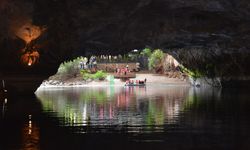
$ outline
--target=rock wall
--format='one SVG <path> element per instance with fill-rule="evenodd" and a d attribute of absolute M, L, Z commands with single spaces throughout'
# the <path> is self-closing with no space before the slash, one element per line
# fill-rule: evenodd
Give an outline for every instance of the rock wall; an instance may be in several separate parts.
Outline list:
<path fill-rule="evenodd" d="M 107 0 L 103 1 L 97 0 L 76 0 L 72 1 L 66 0 L 44 0 L 40 1 L 28 0 L 5 0 L 0 2 L 0 69 L 1 79 L 6 79 L 9 75 L 17 77 L 22 76 L 37 78 L 40 82 L 40 77 L 46 78 L 55 73 L 60 63 L 80 55 L 103 54 L 123 54 L 135 49 L 139 49 L 148 46 L 154 48 L 160 48 L 174 56 L 180 62 L 189 68 L 198 69 L 204 72 L 210 70 L 206 75 L 211 76 L 220 77 L 224 80 L 233 76 L 239 79 L 249 75 L 248 67 L 250 63 L 250 33 L 250 6 L 248 0 L 191 0 L 187 1 L 181 0 Z M 47 30 L 31 43 L 37 49 L 40 55 L 39 63 L 31 68 L 24 66 L 20 63 L 21 49 L 25 48 L 25 42 L 15 35 L 15 31 L 28 22 Z M 9 81 L 8 85 L 15 85 L 13 81 Z M 23 80 L 24 84 L 28 80 Z"/>

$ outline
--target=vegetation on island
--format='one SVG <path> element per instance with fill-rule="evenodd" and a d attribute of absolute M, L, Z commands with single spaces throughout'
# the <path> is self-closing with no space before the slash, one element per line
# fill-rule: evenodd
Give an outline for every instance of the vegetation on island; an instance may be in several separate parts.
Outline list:
<path fill-rule="evenodd" d="M 195 70 L 189 69 L 187 68 L 182 65 L 180 65 L 180 70 L 184 73 L 185 73 L 190 77 L 194 79 L 200 78 L 204 76 L 204 74 L 200 71 L 197 69 L 193 69 Z"/>
<path fill-rule="evenodd" d="M 63 62 L 59 67 L 58 71 L 56 75 L 57 79 L 62 80 L 66 80 L 70 78 L 74 78 L 80 76 L 81 76 L 83 80 L 103 80 L 107 77 L 107 73 L 101 70 L 95 71 L 93 72 L 92 70 L 88 69 L 83 69 L 80 67 L 80 63 L 84 60 L 85 60 L 88 58 L 80 56 L 82 57 L 78 57 L 72 60 Z M 161 65 L 164 60 L 164 54 L 162 50 L 158 49 L 152 51 L 150 48 L 146 48 L 141 51 L 142 52 L 137 53 L 133 52 L 134 53 L 128 53 L 127 56 L 123 56 L 123 59 L 130 59 L 134 60 L 135 58 L 142 57 L 146 57 L 148 61 L 149 62 L 145 65 L 148 65 L 149 70 L 157 70 L 159 66 L 160 65 Z"/>
<path fill-rule="evenodd" d="M 80 64 L 80 62 L 86 59 L 87 58 L 80 56 L 82 57 L 78 57 L 72 60 L 63 62 L 59 67 L 58 71 L 56 75 L 58 79 L 62 80 L 66 80 L 67 79 L 76 77 L 81 76 L 83 80 L 104 80 L 106 78 L 107 74 L 107 73 L 101 70 L 95 71 L 97 72 L 92 72 L 91 70 L 87 69 L 81 69 Z"/>
<path fill-rule="evenodd" d="M 140 54 L 141 55 L 149 58 L 151 56 L 152 52 L 153 51 L 149 48 L 146 48 L 142 50 Z"/>
<path fill-rule="evenodd" d="M 92 74 L 90 70 L 81 70 L 80 72 L 82 76 L 83 80 L 103 80 L 107 77 L 107 73 L 101 70 L 96 71 L 98 72 L 93 73 Z"/>
<path fill-rule="evenodd" d="M 65 79 L 75 77 L 80 73 L 80 66 L 79 68 L 80 61 L 84 59 L 84 57 L 78 57 L 72 60 L 63 62 L 59 67 L 58 70 L 57 74 L 61 79 Z"/>
<path fill-rule="evenodd" d="M 148 67 L 149 65 L 149 70 L 157 70 L 157 67 L 158 69 L 160 65 L 161 66 L 164 60 L 164 54 L 162 50 L 158 49 L 156 49 L 156 51 L 155 49 L 149 57 L 149 62 Z"/>
<path fill-rule="evenodd" d="M 182 73 L 186 74 L 192 78 L 196 79 L 201 77 L 205 75 L 206 74 L 199 70 L 201 69 L 193 69 L 187 68 L 182 65 L 178 66 L 180 67 L 173 70 L 169 69 L 168 67 L 172 68 L 170 67 L 172 66 L 166 66 L 166 62 L 167 54 L 162 51 L 161 49 L 157 49 L 153 50 L 150 48 L 146 48 L 142 50 L 134 50 L 127 54 L 123 56 L 120 55 L 116 56 L 109 56 L 111 55 L 97 57 L 97 62 L 101 61 L 100 59 L 106 60 L 112 63 L 116 63 L 111 60 L 123 60 L 127 59 L 131 61 L 135 59 L 138 61 L 139 59 L 143 58 L 143 63 L 144 69 L 158 73 L 164 74 L 170 77 L 175 77 L 182 78 Z M 108 74 L 105 71 L 89 68 L 88 62 L 88 58 L 84 57 L 81 56 L 69 61 L 66 61 L 61 64 L 56 75 L 54 77 L 55 80 L 58 80 L 65 81 L 69 79 L 78 78 L 74 80 L 77 80 L 89 81 L 96 80 L 105 80 Z M 181 72 L 179 73 L 175 72 L 177 71 Z M 139 58 L 138 60 L 136 59 Z"/>

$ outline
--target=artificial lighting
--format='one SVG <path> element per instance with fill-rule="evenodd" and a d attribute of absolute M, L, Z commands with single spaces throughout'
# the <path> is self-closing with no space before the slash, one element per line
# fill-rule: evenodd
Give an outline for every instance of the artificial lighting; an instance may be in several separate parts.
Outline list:
<path fill-rule="evenodd" d="M 24 40 L 27 44 L 36 39 L 46 30 L 46 28 L 33 25 L 31 22 L 26 22 L 26 23 L 22 25 L 15 29 L 15 32 L 16 36 Z"/>
<path fill-rule="evenodd" d="M 32 61 L 29 61 L 28 66 L 31 66 L 32 65 Z"/>
<path fill-rule="evenodd" d="M 32 122 L 31 118 L 32 120 L 32 115 L 29 115 L 29 120 L 28 129 L 29 127 L 28 133 L 29 135 L 32 134 Z"/>
<path fill-rule="evenodd" d="M 40 55 L 38 51 L 34 50 L 32 51 L 28 51 L 24 53 L 21 57 L 21 61 L 24 65 L 31 66 L 37 63 Z"/>
<path fill-rule="evenodd" d="M 20 57 L 22 63 L 27 66 L 31 66 L 37 63 L 39 58 L 39 54 L 35 47 L 34 42 L 31 41 L 33 41 L 39 37 L 46 29 L 46 28 L 33 25 L 31 22 L 27 22 L 16 28 L 15 32 L 16 36 L 25 41 L 26 45 L 24 49 L 20 52 L 22 53 L 21 59 Z"/>

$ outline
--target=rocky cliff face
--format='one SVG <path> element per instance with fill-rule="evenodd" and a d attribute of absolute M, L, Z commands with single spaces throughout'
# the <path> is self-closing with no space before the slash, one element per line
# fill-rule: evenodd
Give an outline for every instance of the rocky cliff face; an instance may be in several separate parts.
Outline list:
<path fill-rule="evenodd" d="M 250 46 L 250 3 L 246 0 L 191 0 L 187 1 L 183 0 L 107 0 L 103 1 L 93 0 L 76 0 L 72 1 L 64 0 L 44 0 L 40 1 L 28 0 L 0 0 L 0 57 L 1 78 L 7 80 L 10 76 L 14 78 L 20 76 L 34 79 L 38 76 L 39 80 L 29 89 L 35 89 L 40 80 L 47 77 L 55 72 L 59 64 L 63 61 L 79 55 L 102 54 L 110 54 L 125 53 L 133 49 L 139 49 L 148 46 L 155 48 L 160 48 L 176 57 L 182 63 L 187 67 L 204 71 L 209 70 L 208 75 L 215 76 L 221 76 L 228 79 L 232 78 L 237 79 L 247 77 L 250 73 L 246 68 L 250 63 L 250 54 L 249 50 Z M 15 31 L 27 23 L 31 23 L 46 30 L 36 39 L 32 40 L 32 46 L 40 53 L 39 63 L 31 67 L 26 67 L 20 63 L 21 51 L 27 44 L 15 34 Z M 13 80 L 9 80 L 10 87 L 15 87 Z M 32 31 L 27 27 L 28 34 Z M 25 81 L 20 78 L 20 82 Z"/>

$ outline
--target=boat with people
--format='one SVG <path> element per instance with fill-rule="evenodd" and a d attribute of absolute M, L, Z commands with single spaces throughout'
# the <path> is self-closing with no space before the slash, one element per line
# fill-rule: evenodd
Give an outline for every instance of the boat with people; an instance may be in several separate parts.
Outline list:
<path fill-rule="evenodd" d="M 145 86 L 146 84 L 146 79 L 142 80 L 134 80 L 136 81 L 132 80 L 127 80 L 125 84 L 125 86 Z"/>

